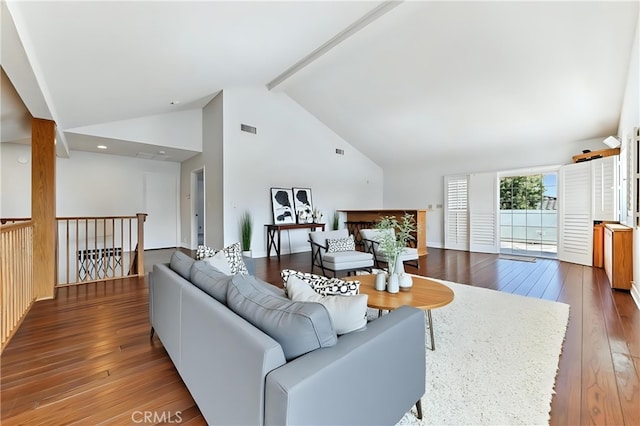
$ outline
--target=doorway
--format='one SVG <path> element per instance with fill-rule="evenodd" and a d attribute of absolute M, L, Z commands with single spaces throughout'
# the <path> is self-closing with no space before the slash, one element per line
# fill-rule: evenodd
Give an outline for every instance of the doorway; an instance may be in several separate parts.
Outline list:
<path fill-rule="evenodd" d="M 544 173 L 504 177 L 500 177 L 500 252 L 507 254 L 557 258 L 558 242 L 558 200 L 557 195 L 558 175 L 556 171 Z"/>
<path fill-rule="evenodd" d="M 192 249 L 195 249 L 193 242 L 196 242 L 196 246 L 201 245 L 205 245 L 205 194 L 204 169 L 200 169 L 192 172 L 191 177 L 191 204 L 192 218 L 191 222 L 192 238 Z"/>

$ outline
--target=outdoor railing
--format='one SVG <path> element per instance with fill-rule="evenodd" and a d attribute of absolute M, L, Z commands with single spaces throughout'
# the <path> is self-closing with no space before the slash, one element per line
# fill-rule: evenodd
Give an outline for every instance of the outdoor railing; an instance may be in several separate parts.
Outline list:
<path fill-rule="evenodd" d="M 57 218 L 58 229 L 57 262 L 57 277 L 56 286 L 62 286 L 123 278 L 127 276 L 144 275 L 144 222 L 147 215 L 140 213 L 135 216 L 73 217 L 63 217 Z"/>
<path fill-rule="evenodd" d="M 4 349 L 9 340 L 20 324 L 35 300 L 35 286 L 33 278 L 33 222 L 27 218 L 26 220 L 12 221 L 0 226 L 1 231 L 0 250 L 0 302 L 1 314 L 0 335 L 1 343 L 0 352 Z"/>

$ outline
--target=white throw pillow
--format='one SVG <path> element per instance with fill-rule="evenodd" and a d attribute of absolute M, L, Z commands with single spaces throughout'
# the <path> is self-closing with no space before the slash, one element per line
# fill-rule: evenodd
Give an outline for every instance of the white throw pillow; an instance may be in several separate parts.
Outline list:
<path fill-rule="evenodd" d="M 367 322 L 366 316 L 368 296 L 363 294 L 351 296 L 323 296 L 317 293 L 311 288 L 309 284 L 294 275 L 288 277 L 287 282 L 287 295 L 293 301 L 304 301 L 321 303 L 325 306 L 329 313 L 335 330 L 338 335 L 345 334 L 365 327 Z"/>
<path fill-rule="evenodd" d="M 233 275 L 225 252 L 221 250 L 214 255 L 213 256 L 204 258 L 204 261 L 208 262 L 212 266 L 218 270 L 226 275 Z"/>

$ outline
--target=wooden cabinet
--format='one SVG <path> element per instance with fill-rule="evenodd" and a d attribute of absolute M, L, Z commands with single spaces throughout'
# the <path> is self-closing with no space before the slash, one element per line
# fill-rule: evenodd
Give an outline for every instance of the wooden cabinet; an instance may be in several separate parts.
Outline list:
<path fill-rule="evenodd" d="M 593 267 L 603 268 L 604 264 L 604 224 L 600 223 L 594 225 L 593 234 Z"/>
<path fill-rule="evenodd" d="M 618 224 L 606 224 L 604 232 L 604 268 L 612 288 L 626 290 L 630 290 L 633 277 L 633 232 L 632 228 Z"/>
<path fill-rule="evenodd" d="M 372 227 L 375 222 L 379 221 L 382 216 L 394 216 L 400 219 L 406 213 L 412 214 L 416 220 L 416 246 L 419 256 L 427 255 L 426 238 L 427 210 L 414 210 L 386 209 L 375 210 L 339 210 L 346 213 L 347 217 L 347 222 L 356 223 L 367 224 L 368 227 Z"/>

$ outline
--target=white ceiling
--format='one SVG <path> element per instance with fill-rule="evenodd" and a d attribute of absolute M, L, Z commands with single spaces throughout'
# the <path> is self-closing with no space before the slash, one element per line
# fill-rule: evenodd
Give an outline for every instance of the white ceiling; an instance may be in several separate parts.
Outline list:
<path fill-rule="evenodd" d="M 616 134 L 638 12 L 638 2 L 406 2 L 384 9 L 372 23 L 354 28 L 353 34 L 274 86 L 273 90 L 283 91 L 378 164 L 386 166 L 407 158 L 444 157 L 463 151 L 470 154 L 517 147 L 521 145 L 567 143 Z M 246 85 L 266 85 L 383 2 L 310 1 L 288 2 L 189 2 L 7 1 L 3 10 L 2 65 L 26 107 L 56 121 L 70 149 L 93 150 L 99 142 L 109 145 L 109 152 L 128 156 L 136 152 L 167 152 L 167 158 L 178 162 L 195 152 L 146 144 L 134 145 L 126 138 L 110 139 L 78 135 L 78 128 L 202 107 L 223 88 Z M 16 104 L 4 78 L 2 82 L 2 142 L 18 136 L 5 130 L 5 105 Z M 7 9 L 18 37 L 5 37 Z M 32 94 L 34 84 L 41 90 L 40 98 Z"/>

